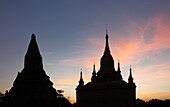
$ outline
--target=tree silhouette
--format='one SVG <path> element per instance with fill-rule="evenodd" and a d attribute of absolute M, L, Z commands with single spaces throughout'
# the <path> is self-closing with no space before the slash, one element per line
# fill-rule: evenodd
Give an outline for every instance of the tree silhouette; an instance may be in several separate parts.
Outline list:
<path fill-rule="evenodd" d="M 153 99 L 146 102 L 140 99 L 136 99 L 135 106 L 136 107 L 170 107 L 170 100 L 165 100 Z"/>
<path fill-rule="evenodd" d="M 1 104 L 4 97 L 6 95 L 4 94 L 0 92 L 0 102 Z"/>
<path fill-rule="evenodd" d="M 56 96 L 60 98 L 63 97 L 64 90 L 57 90 L 58 95 Z"/>

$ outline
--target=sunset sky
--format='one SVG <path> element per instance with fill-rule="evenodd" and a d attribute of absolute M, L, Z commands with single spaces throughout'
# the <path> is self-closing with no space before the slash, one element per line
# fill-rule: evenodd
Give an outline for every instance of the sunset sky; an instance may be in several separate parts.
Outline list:
<path fill-rule="evenodd" d="M 53 86 L 56 90 L 60 89 L 64 90 L 64 96 L 68 98 L 71 102 L 75 102 L 75 89 L 78 84 L 80 71 L 81 67 L 83 70 L 83 76 L 85 83 L 89 82 L 91 77 L 92 68 L 95 61 L 96 66 L 96 70 L 99 70 L 100 64 L 100 59 L 103 54 L 105 43 L 106 28 L 108 29 L 110 49 L 115 62 L 115 69 L 117 69 L 117 63 L 119 59 L 120 61 L 123 79 L 127 82 L 129 74 L 129 67 L 132 66 L 134 81 L 137 86 L 137 98 L 148 100 L 155 98 L 162 99 L 170 99 L 170 0 L 0 0 L 0 91 L 4 93 L 5 91 L 10 89 L 17 75 L 23 68 L 25 54 L 32 35 L 30 34 L 35 33 L 37 40 L 43 59 L 44 68 L 51 81 L 55 84 Z"/>

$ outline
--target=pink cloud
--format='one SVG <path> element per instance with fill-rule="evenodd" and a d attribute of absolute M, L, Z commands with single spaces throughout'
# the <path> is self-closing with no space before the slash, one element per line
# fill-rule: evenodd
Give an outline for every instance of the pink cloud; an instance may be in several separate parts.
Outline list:
<path fill-rule="evenodd" d="M 128 39 L 126 38 L 124 39 L 122 35 L 111 33 L 111 35 L 119 35 L 117 36 L 116 37 L 117 41 L 116 41 L 113 40 L 116 38 L 113 38 L 109 41 L 115 41 L 114 42 L 115 43 L 111 44 L 111 47 L 114 47 L 112 52 L 115 52 L 113 53 L 114 55 L 116 60 L 119 59 L 126 65 L 129 63 L 137 64 L 141 62 L 141 60 L 147 56 L 149 52 L 154 52 L 159 54 L 162 51 L 170 48 L 170 44 L 169 46 L 170 40 L 170 30 L 169 32 L 170 27 L 170 23 L 166 17 L 161 14 L 156 17 L 150 19 L 146 21 L 133 21 L 129 28 L 128 27 L 127 33 Z"/>

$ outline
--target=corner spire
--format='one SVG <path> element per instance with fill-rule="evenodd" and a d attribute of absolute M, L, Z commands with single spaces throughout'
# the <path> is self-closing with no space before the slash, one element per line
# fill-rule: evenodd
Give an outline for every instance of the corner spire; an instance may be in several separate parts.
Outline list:
<path fill-rule="evenodd" d="M 132 70 L 130 65 L 130 74 L 128 79 L 128 83 L 133 83 Z"/>
<path fill-rule="evenodd" d="M 93 74 L 96 74 L 95 65 L 95 64 L 94 62 L 93 69 Z"/>
<path fill-rule="evenodd" d="M 117 70 L 120 74 L 121 72 L 120 67 L 120 63 L 118 59 L 118 68 Z"/>
<path fill-rule="evenodd" d="M 28 47 L 27 54 L 26 52 L 25 58 L 24 67 L 41 67 L 42 68 L 43 67 L 42 62 L 42 58 L 40 54 L 40 53 L 36 40 L 35 34 L 33 33 L 31 37 L 31 39 L 30 43 Z"/>
<path fill-rule="evenodd" d="M 95 63 L 93 66 L 93 70 L 92 74 L 91 81 L 95 80 L 96 76 Z"/>
<path fill-rule="evenodd" d="M 131 64 L 130 67 L 130 77 L 132 77 L 132 73 Z"/>
<path fill-rule="evenodd" d="M 84 86 L 84 83 L 82 73 L 82 69 L 81 67 L 80 77 L 79 86 Z"/>
<path fill-rule="evenodd" d="M 82 73 L 82 67 L 81 69 L 80 76 L 80 80 L 83 80 Z"/>

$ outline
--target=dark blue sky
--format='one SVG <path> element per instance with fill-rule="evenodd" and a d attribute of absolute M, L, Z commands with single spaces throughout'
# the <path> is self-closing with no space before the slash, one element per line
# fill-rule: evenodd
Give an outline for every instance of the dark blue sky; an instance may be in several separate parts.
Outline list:
<path fill-rule="evenodd" d="M 167 89 L 170 88 L 170 85 L 162 88 L 155 88 L 161 84 L 151 82 L 154 86 L 146 87 L 150 82 L 140 80 L 146 78 L 140 75 L 146 73 L 143 71 L 153 71 L 152 74 L 146 75 L 153 77 L 155 69 L 150 69 L 161 65 L 161 70 L 165 72 L 170 69 L 160 64 L 169 64 L 169 50 L 170 36 L 169 32 L 170 24 L 170 0 L 1 0 L 0 3 L 0 53 L 0 91 L 4 91 L 12 86 L 12 83 L 18 72 L 22 70 L 23 66 L 24 55 L 25 55 L 30 39 L 32 33 L 36 34 L 40 50 L 44 60 L 44 67 L 47 73 L 51 78 L 54 83 L 54 87 L 58 89 L 64 89 L 66 96 L 70 96 L 74 100 L 74 90 L 78 82 L 79 76 L 80 68 L 84 68 L 84 74 L 86 82 L 88 82 L 91 75 L 92 66 L 95 61 L 98 70 L 100 65 L 99 62 L 103 52 L 105 31 L 107 28 L 109 31 L 111 50 L 116 63 L 119 58 L 122 63 L 122 67 L 124 79 L 127 80 L 129 66 L 131 63 L 134 68 L 134 74 L 137 82 L 145 88 L 138 88 L 138 96 L 147 99 L 149 90 L 153 89 L 156 94 L 160 98 L 167 98 L 167 96 L 162 96 L 162 92 L 167 94 Z M 163 76 L 157 79 L 161 81 L 162 78 L 170 78 Z M 149 81 L 154 81 L 158 78 L 154 78 Z M 74 78 L 72 82 L 68 78 Z M 152 56 L 156 56 L 155 60 Z M 66 81 L 63 80 L 68 80 L 68 84 Z"/>

